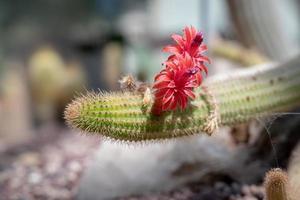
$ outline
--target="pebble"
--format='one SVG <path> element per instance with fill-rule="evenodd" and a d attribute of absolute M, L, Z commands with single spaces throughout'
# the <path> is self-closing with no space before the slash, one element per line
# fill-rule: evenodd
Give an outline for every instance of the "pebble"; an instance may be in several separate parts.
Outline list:
<path fill-rule="evenodd" d="M 40 173 L 34 172 L 30 174 L 28 178 L 28 182 L 31 184 L 39 184 L 40 183 L 42 179 L 42 175 Z"/>
<path fill-rule="evenodd" d="M 30 166 L 35 166 L 39 164 L 40 162 L 39 156 L 38 153 L 34 152 L 26 152 L 28 153 L 24 153 L 19 156 L 18 160 L 25 165 Z"/>
<path fill-rule="evenodd" d="M 68 166 L 68 168 L 74 172 L 78 173 L 78 172 L 82 171 L 82 167 L 79 162 L 75 161 L 71 161 Z"/>

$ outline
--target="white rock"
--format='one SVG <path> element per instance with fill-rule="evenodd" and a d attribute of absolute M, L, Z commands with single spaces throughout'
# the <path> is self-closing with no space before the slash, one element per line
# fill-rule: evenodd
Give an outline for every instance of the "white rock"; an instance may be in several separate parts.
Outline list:
<path fill-rule="evenodd" d="M 41 182 L 42 178 L 41 174 L 36 172 L 32 172 L 32 174 L 31 172 L 28 178 L 28 182 L 32 184 L 37 184 Z"/>
<path fill-rule="evenodd" d="M 187 138 L 158 143 L 151 143 L 144 145 L 135 145 L 132 147 L 107 141 L 103 143 L 97 151 L 94 160 L 85 172 L 81 182 L 78 195 L 78 199 L 92 200 L 97 199 L 107 199 L 137 194 L 141 194 L 158 191 L 169 190 L 189 181 L 198 180 L 204 175 L 209 172 L 232 171 L 237 175 L 241 175 L 235 170 L 233 165 L 239 164 L 239 159 L 235 157 L 237 152 L 226 146 L 226 143 L 215 137 L 196 136 Z"/>

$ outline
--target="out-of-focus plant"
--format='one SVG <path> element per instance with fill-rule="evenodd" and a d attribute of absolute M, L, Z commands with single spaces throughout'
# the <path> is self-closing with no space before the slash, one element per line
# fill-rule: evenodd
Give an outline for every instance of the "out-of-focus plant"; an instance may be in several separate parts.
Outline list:
<path fill-rule="evenodd" d="M 215 43 L 213 48 L 212 49 L 212 53 L 216 55 L 217 56 L 223 57 L 230 60 L 245 66 L 251 66 L 264 63 L 268 61 L 268 59 L 257 51 L 253 49 L 248 49 L 241 46 L 232 42 L 219 41 Z"/>
<path fill-rule="evenodd" d="M 31 114 L 29 108 L 29 96 L 28 89 L 26 83 L 24 68 L 21 63 L 9 61 L 4 62 L 5 69 L 1 75 L 2 77 L 0 80 L 0 137 L 7 143 L 17 143 L 25 140 L 30 138 L 31 130 L 31 126 L 30 122 L 31 118 Z"/>
<path fill-rule="evenodd" d="M 82 91 L 85 83 L 85 77 L 83 72 L 79 64 L 75 62 L 73 62 L 66 64 L 61 57 L 53 48 L 49 47 L 43 47 L 34 52 L 29 61 L 29 75 L 30 87 L 32 92 L 34 104 L 37 110 L 38 118 L 47 119 L 53 117 L 56 108 L 59 103 L 65 103 L 74 95 L 74 91 L 78 92 Z"/>
<path fill-rule="evenodd" d="M 172 54 L 165 63 L 165 67 L 155 78 L 154 86 L 150 87 L 142 84 L 133 91 L 90 93 L 74 100 L 65 110 L 65 118 L 71 126 L 91 133 L 103 135 L 118 140 L 136 141 L 173 138 L 196 134 L 204 132 L 210 135 L 221 125 L 234 125 L 255 118 L 290 109 L 300 105 L 300 81 L 298 77 L 300 73 L 300 61 L 299 57 L 281 65 L 281 66 L 249 71 L 207 80 L 202 86 L 202 72 L 208 72 L 204 63 L 210 61 L 202 53 L 206 50 L 206 46 L 202 44 L 202 34 L 193 28 L 185 28 L 183 37 L 178 35 L 171 35 L 177 44 L 166 47 L 164 50 Z"/>
<path fill-rule="evenodd" d="M 36 101 L 41 102 L 49 101 L 52 102 L 57 98 L 57 94 L 62 91 L 66 76 L 65 69 L 65 65 L 62 59 L 58 53 L 53 49 L 49 47 L 44 47 L 34 52 L 29 61 L 29 74 L 30 86 L 32 89 L 33 95 Z"/>

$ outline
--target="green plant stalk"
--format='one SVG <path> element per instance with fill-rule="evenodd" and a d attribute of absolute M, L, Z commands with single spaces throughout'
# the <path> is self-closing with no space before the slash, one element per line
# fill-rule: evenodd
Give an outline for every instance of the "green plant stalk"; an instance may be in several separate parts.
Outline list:
<path fill-rule="evenodd" d="M 275 113 L 288 110 L 300 105 L 300 57 L 299 57 L 288 62 L 276 67 L 257 70 L 247 71 L 242 74 L 229 75 L 222 78 L 212 78 L 207 80 L 204 85 L 209 92 L 204 92 L 202 87 L 196 90 L 197 98 L 183 111 L 166 112 L 161 116 L 153 116 L 151 113 L 151 105 L 147 107 L 143 106 L 143 95 L 126 92 L 106 93 L 101 92 L 88 94 L 78 98 L 68 105 L 65 111 L 65 117 L 67 121 L 71 126 L 90 133 L 103 135 L 113 139 L 131 141 L 137 141 L 172 138 L 186 136 L 205 132 L 210 121 L 213 112 L 218 113 L 218 125 L 233 125 L 259 117 L 263 117 Z"/>

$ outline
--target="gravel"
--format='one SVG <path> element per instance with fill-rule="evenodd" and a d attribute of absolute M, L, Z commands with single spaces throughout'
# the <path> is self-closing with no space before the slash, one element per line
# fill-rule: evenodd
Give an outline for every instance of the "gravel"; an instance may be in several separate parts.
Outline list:
<path fill-rule="evenodd" d="M 0 189 L 1 199 L 57 199 L 61 200 L 74 199 L 77 192 L 77 188 L 81 175 L 89 161 L 94 151 L 99 144 L 99 140 L 91 137 L 86 137 L 76 133 L 55 127 L 47 127 L 38 132 L 35 138 L 23 144 L 8 147 L 2 144 L 0 155 L 1 159 L 0 164 Z"/>
<path fill-rule="evenodd" d="M 53 126 L 40 129 L 32 140 L 13 146 L 7 146 L 4 142 L 0 143 L 0 199 L 10 200 L 11 199 L 21 200 L 46 199 L 68 200 L 76 198 L 77 193 L 81 176 L 93 157 L 95 151 L 100 144 L 100 138 L 94 137 L 88 137 L 70 130 L 64 129 Z M 140 196 L 135 196 L 116 198 L 120 200 L 183 200 L 187 199 L 192 200 L 253 200 L 262 200 L 264 193 L 262 186 L 238 184 L 233 181 L 227 182 L 222 180 L 209 185 L 197 182 L 186 185 L 172 191 L 153 194 L 147 194 Z"/>

